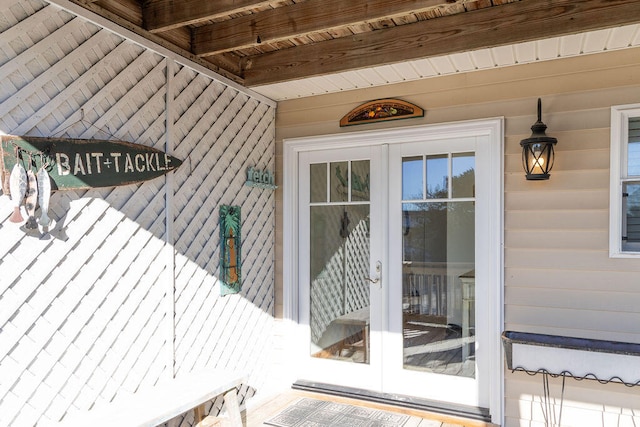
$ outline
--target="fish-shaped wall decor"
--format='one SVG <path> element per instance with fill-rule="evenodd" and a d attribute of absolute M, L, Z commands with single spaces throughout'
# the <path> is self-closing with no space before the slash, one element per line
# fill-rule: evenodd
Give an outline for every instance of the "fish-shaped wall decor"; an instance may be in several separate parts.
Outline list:
<path fill-rule="evenodd" d="M 40 207 L 41 211 L 41 215 L 39 219 L 39 225 L 43 227 L 47 227 L 51 224 L 51 220 L 48 215 L 48 211 L 51 192 L 51 184 L 49 175 L 46 170 L 46 167 L 43 165 L 39 170 L 37 175 L 38 191 L 38 203 Z"/>
<path fill-rule="evenodd" d="M 11 199 L 14 209 L 9 221 L 16 223 L 20 223 L 24 221 L 20 211 L 20 207 L 24 199 L 27 187 L 27 177 L 25 169 L 20 163 L 16 162 L 13 167 L 9 180 Z"/>
<path fill-rule="evenodd" d="M 26 201 L 25 205 L 28 216 L 28 218 L 24 228 L 29 229 L 37 229 L 38 227 L 35 216 L 35 212 L 37 204 L 38 198 L 38 192 L 36 176 L 34 172 L 30 168 L 27 172 L 27 184 Z"/>

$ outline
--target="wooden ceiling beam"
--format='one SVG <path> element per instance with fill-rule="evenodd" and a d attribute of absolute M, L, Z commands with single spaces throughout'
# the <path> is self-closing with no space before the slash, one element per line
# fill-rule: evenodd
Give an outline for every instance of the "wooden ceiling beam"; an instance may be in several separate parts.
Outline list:
<path fill-rule="evenodd" d="M 424 12 L 439 7 L 462 7 L 458 6 L 450 6 L 451 0 L 377 0 L 357 1 L 331 0 L 309 0 L 289 6 L 273 9 L 193 29 L 193 53 L 200 56 L 212 55 L 227 51 L 254 47 L 260 44 L 284 40 L 315 32 L 323 31 L 385 19 L 390 19 L 414 13 Z"/>
<path fill-rule="evenodd" d="M 193 62 L 239 84 L 244 85 L 244 80 L 239 76 L 241 71 L 238 58 L 231 53 L 219 55 L 213 58 L 199 58 L 178 44 L 172 38 L 160 37 L 160 35 L 152 34 L 144 29 L 135 22 L 135 14 L 133 9 L 129 9 L 129 13 L 124 17 L 101 6 L 96 2 L 87 2 L 87 0 L 68 0 L 72 3 L 98 15 L 107 20 L 110 21 L 140 37 L 150 41 L 161 47 Z M 53 4 L 60 4 L 54 1 Z"/>
<path fill-rule="evenodd" d="M 640 22 L 640 8 L 637 0 L 522 0 L 517 2 L 420 22 L 277 51 L 245 59 L 244 72 L 245 85 L 249 87 L 374 66 L 524 42 Z"/>
<path fill-rule="evenodd" d="M 166 31 L 183 26 L 199 23 L 237 13 L 239 13 L 256 8 L 267 6 L 274 0 L 216 0 L 212 1 L 196 0 L 186 0 L 182 1 L 168 0 L 144 0 L 142 6 L 144 27 L 147 31 L 154 33 Z"/>

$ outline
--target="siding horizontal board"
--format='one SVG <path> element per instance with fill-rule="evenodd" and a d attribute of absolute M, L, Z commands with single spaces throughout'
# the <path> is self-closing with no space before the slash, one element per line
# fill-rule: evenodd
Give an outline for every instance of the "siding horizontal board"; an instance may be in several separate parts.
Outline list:
<path fill-rule="evenodd" d="M 606 282 L 601 284 L 600 289 L 587 290 L 583 289 L 579 294 L 571 289 L 542 288 L 510 287 L 506 290 L 505 295 L 512 305 L 544 308 L 580 310 L 587 311 L 613 311 L 623 313 L 637 313 L 637 302 L 634 292 L 626 292 L 612 291 Z"/>
<path fill-rule="evenodd" d="M 511 231 L 522 230 L 534 231 L 539 230 L 554 230 L 576 231 L 587 230 L 608 231 L 608 224 L 609 214 L 608 209 L 574 209 L 570 210 L 541 210 L 537 211 L 517 210 L 506 211 L 504 220 L 506 229 Z"/>
<path fill-rule="evenodd" d="M 609 333 L 616 333 L 637 334 L 637 326 L 640 321 L 640 312 L 629 312 L 598 310 L 588 310 L 548 307 L 533 307 L 526 305 L 509 304 L 505 309 L 505 322 L 526 325 L 548 327 L 552 327 L 559 331 L 556 335 L 571 335 L 562 333 L 562 329 L 580 330 L 598 332 L 602 339 L 610 337 Z"/>
<path fill-rule="evenodd" d="M 554 148 L 554 151 L 561 153 L 568 153 L 561 156 L 557 156 L 556 161 L 561 161 L 560 157 L 564 157 L 563 161 L 567 160 L 571 160 L 574 152 L 588 156 L 592 159 L 591 152 L 603 153 L 608 160 L 609 154 L 608 147 L 603 147 L 602 141 L 608 139 L 610 135 L 610 131 L 609 127 L 597 128 L 590 126 L 586 128 L 558 131 L 552 128 L 548 128 L 547 135 L 555 137 L 559 141 Z M 509 134 L 505 136 L 505 157 L 514 156 L 518 157 L 522 152 L 520 141 L 531 136 L 530 130 L 529 132 L 514 134 Z M 535 117 L 531 116 L 529 120 L 536 121 Z M 569 162 L 565 167 L 570 167 L 572 162 Z M 608 163 L 602 167 L 609 168 Z M 543 116 L 543 120 L 548 119 Z M 606 113 L 607 109 L 602 112 Z M 529 125 L 533 125 L 532 121 Z"/>
<path fill-rule="evenodd" d="M 523 191 L 530 195 L 530 197 L 538 199 L 541 203 L 546 201 L 545 196 L 546 194 L 558 191 L 590 191 L 609 188 L 609 174 L 608 169 L 597 169 L 573 171 L 563 171 L 554 169 L 550 173 L 553 178 L 553 184 L 548 185 L 544 185 L 544 181 L 528 181 L 524 179 L 516 179 L 523 174 L 507 174 L 507 177 L 512 178 L 505 181 L 505 191 L 507 195 L 511 192 Z M 553 209 L 554 205 L 545 202 L 545 209 Z"/>
<path fill-rule="evenodd" d="M 510 230 L 505 233 L 505 248 L 509 249 L 514 248 L 528 248 L 532 243 L 538 247 L 556 250 L 608 250 L 608 230 L 592 230 L 586 229 L 569 231 L 551 228 L 546 230 L 521 230 L 523 229 Z"/>
<path fill-rule="evenodd" d="M 609 149 L 585 150 L 562 150 L 557 145 L 555 148 L 555 161 L 552 171 L 556 170 L 565 172 L 584 171 L 608 171 L 609 165 Z M 505 171 L 512 173 L 523 171 L 522 160 L 522 151 L 515 153 L 505 155 Z M 560 140 L 563 137 L 559 136 Z"/>
<path fill-rule="evenodd" d="M 541 211 L 546 211 L 550 212 L 580 209 L 585 210 L 608 210 L 609 200 L 609 193 L 608 189 L 585 190 L 539 191 L 537 193 L 529 188 L 529 191 L 522 191 L 505 193 L 505 208 L 507 212 L 527 211 L 532 212 Z M 524 174 L 518 174 L 517 178 L 513 176 L 507 176 L 512 179 L 524 179 Z M 549 206 L 553 206 L 553 210 L 548 210 Z"/>
<path fill-rule="evenodd" d="M 560 289 L 570 289 L 579 293 L 585 290 L 600 290 L 605 286 L 618 292 L 638 293 L 640 285 L 636 276 L 624 270 L 616 270 L 612 271 L 589 269 L 572 270 L 566 269 L 544 269 L 538 265 L 527 268 L 520 266 L 505 268 L 505 275 L 511 286 L 526 287 L 534 290 L 540 288 L 550 287 Z"/>
<path fill-rule="evenodd" d="M 640 263 L 633 259 L 609 258 L 608 251 L 597 251 L 585 249 L 568 251 L 546 249 L 542 248 L 530 249 L 510 248 L 505 255 L 505 267 L 510 268 L 520 267 L 523 268 L 535 268 L 543 270 L 584 270 L 587 264 L 590 270 L 609 271 L 613 272 L 618 271 L 626 271 L 628 274 L 640 272 Z"/>

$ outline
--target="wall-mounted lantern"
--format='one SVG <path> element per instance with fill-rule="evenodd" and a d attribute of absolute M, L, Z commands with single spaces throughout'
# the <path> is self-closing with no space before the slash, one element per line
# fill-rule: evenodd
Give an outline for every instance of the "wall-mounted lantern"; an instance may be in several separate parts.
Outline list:
<path fill-rule="evenodd" d="M 549 171 L 552 169 L 554 161 L 554 146 L 557 142 L 557 139 L 546 135 L 545 131 L 547 127 L 541 120 L 541 100 L 539 97 L 538 102 L 538 118 L 536 123 L 531 127 L 532 133 L 531 137 L 522 140 L 520 144 L 522 147 L 522 158 L 527 180 L 545 180 L 550 178 Z"/>

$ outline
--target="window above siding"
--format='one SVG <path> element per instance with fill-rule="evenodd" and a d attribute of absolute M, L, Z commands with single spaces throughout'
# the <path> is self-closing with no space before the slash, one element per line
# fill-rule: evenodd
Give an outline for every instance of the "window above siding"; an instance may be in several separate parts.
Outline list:
<path fill-rule="evenodd" d="M 640 257 L 640 104 L 632 105 L 611 107 L 611 142 L 610 163 L 611 167 L 610 186 L 610 257 Z"/>

